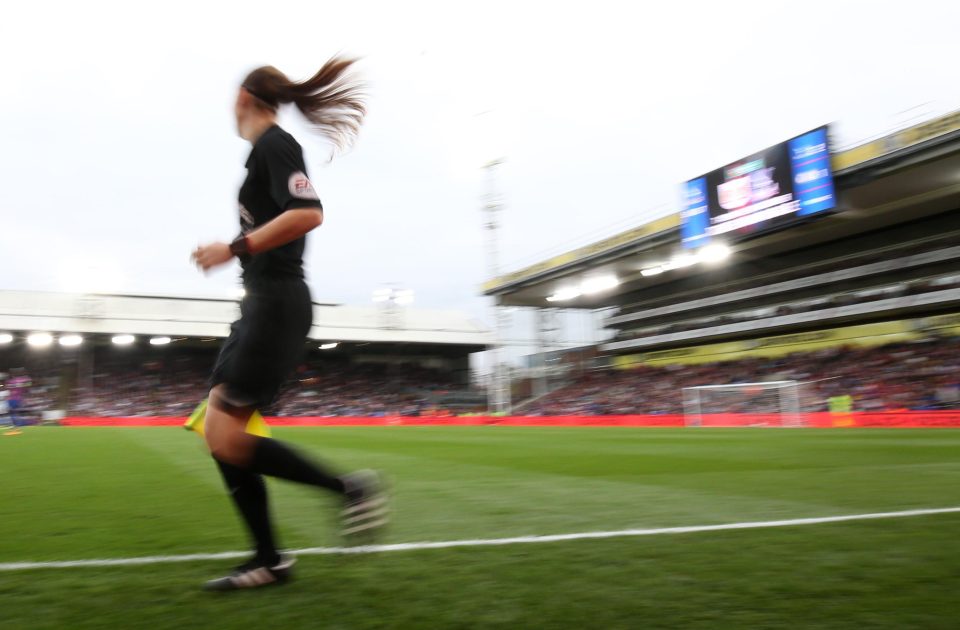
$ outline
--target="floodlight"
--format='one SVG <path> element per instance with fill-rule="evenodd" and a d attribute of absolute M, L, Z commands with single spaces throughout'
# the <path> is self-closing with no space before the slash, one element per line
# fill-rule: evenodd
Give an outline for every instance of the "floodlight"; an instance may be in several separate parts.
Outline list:
<path fill-rule="evenodd" d="M 547 302 L 564 301 L 574 299 L 580 296 L 581 292 L 579 288 L 570 287 L 561 289 L 552 295 L 546 298 Z"/>
<path fill-rule="evenodd" d="M 81 345 L 83 341 L 83 336 L 75 334 L 71 334 L 69 335 L 64 335 L 59 338 L 59 345 L 66 347 L 73 347 Z"/>
<path fill-rule="evenodd" d="M 116 345 L 123 346 L 130 345 L 134 343 L 136 339 L 134 335 L 126 334 L 118 335 L 112 337 L 112 343 Z"/>
<path fill-rule="evenodd" d="M 723 261 L 731 255 L 731 250 L 726 245 L 720 244 L 712 244 L 701 249 L 698 253 L 700 260 L 710 263 Z"/>
<path fill-rule="evenodd" d="M 613 275 L 607 275 L 590 278 L 583 281 L 580 286 L 580 289 L 583 294 L 589 294 L 601 292 L 619 286 L 619 281 L 617 277 Z"/>
<path fill-rule="evenodd" d="M 665 266 L 666 269 L 678 269 L 688 267 L 696 263 L 697 261 L 697 256 L 690 254 L 679 254 L 670 260 Z"/>
<path fill-rule="evenodd" d="M 47 347 L 53 343 L 53 336 L 48 333 L 32 333 L 27 338 L 27 343 L 32 347 Z"/>

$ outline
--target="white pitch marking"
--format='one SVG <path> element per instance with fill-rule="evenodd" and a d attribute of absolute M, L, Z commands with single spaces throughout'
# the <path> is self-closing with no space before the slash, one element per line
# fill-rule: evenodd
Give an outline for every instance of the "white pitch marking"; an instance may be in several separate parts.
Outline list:
<path fill-rule="evenodd" d="M 434 549 L 559 542 L 578 540 L 645 536 L 798 526 L 854 521 L 899 518 L 956 513 L 960 513 L 960 507 L 949 507 L 898 511 L 765 521 L 643 529 L 632 529 L 548 535 L 538 535 L 491 539 L 477 539 L 387 544 L 350 547 L 317 547 L 284 552 L 297 555 L 363 554 Z M 250 552 L 232 551 L 228 552 L 161 556 L 149 556 L 128 558 L 61 561 L 0 563 L 0 571 L 18 571 L 22 570 L 97 567 L 130 566 L 198 561 L 228 560 L 249 557 Z"/>

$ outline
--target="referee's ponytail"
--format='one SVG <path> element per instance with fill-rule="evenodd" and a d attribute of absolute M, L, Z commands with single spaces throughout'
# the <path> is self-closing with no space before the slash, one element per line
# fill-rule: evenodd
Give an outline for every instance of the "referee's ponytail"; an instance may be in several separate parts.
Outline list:
<path fill-rule="evenodd" d="M 339 149 L 345 149 L 354 141 L 366 112 L 364 100 L 363 86 L 349 70 L 356 60 L 335 56 L 325 63 L 321 69 L 311 78 L 301 82 L 291 81 L 284 73 L 272 66 L 266 66 L 255 69 L 243 80 L 242 87 L 257 99 L 259 106 L 274 110 L 281 104 L 293 103 L 312 124 L 317 131 L 326 137 Z"/>

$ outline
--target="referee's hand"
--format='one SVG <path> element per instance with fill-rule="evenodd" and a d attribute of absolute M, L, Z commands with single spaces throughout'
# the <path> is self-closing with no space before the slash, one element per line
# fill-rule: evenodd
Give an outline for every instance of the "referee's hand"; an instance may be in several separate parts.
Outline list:
<path fill-rule="evenodd" d="M 191 260 L 197 267 L 205 272 L 211 269 L 227 263 L 233 258 L 229 244 L 221 242 L 215 242 L 206 245 L 200 246 L 191 254 Z"/>

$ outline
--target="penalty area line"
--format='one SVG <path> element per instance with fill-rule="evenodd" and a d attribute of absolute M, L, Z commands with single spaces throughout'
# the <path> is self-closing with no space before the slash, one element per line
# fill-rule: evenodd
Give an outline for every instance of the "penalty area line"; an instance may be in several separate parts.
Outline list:
<path fill-rule="evenodd" d="M 385 544 L 350 547 L 318 547 L 290 550 L 293 555 L 332 555 L 363 554 L 438 549 L 560 542 L 580 540 L 696 533 L 721 531 L 801 526 L 856 521 L 903 518 L 956 513 L 960 513 L 960 507 L 923 509 L 777 520 L 641 529 L 631 529 L 547 535 L 535 535 L 488 539 L 473 539 Z M 157 564 L 239 559 L 249 557 L 250 551 L 230 551 L 226 552 L 121 558 L 60 561 L 31 561 L 0 563 L 0 572 L 18 571 L 36 569 L 57 569 L 99 567 L 134 566 Z"/>

